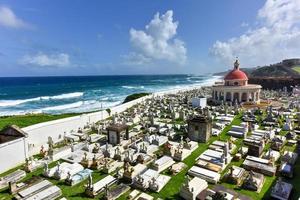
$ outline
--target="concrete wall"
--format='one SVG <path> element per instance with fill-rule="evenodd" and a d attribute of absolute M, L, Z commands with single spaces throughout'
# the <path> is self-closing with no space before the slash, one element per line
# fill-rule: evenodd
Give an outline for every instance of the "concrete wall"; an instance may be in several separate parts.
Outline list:
<path fill-rule="evenodd" d="M 94 123 L 106 118 L 110 116 L 108 114 L 105 110 L 88 114 L 83 114 L 79 116 L 72 117 L 41 123 L 26 127 L 21 130 L 25 131 L 28 135 L 28 150 L 30 156 L 39 153 L 40 149 L 42 145 L 47 146 L 48 138 L 50 135 L 55 143 L 56 142 L 63 139 L 64 132 L 68 133 L 72 131 L 72 130 L 76 131 L 80 128 L 82 128 L 88 123 Z M 143 97 L 115 107 L 111 108 L 111 114 L 120 113 L 131 107 L 135 104 L 144 100 L 151 97 L 151 95 Z"/>
<path fill-rule="evenodd" d="M 28 134 L 28 148 L 29 156 L 35 155 L 35 154 L 39 153 L 40 149 L 42 145 L 47 146 L 48 138 L 50 135 L 55 143 L 56 142 L 63 139 L 64 132 L 68 133 L 72 131 L 72 130 L 77 131 L 79 127 L 83 128 L 87 123 L 95 123 L 110 116 L 108 114 L 105 110 L 101 111 L 87 114 L 81 114 L 83 115 L 56 120 L 51 121 L 37 124 L 23 128 L 21 129 Z M 111 115 L 122 112 L 136 104 L 141 102 L 148 98 L 150 98 L 154 95 L 148 95 L 132 101 L 111 108 Z M 164 92 L 160 92 L 153 94 L 156 96 L 161 96 L 168 93 L 175 93 L 180 90 L 176 89 L 175 90 L 171 90 Z M 186 90 L 193 89 L 195 88 L 187 88 L 182 90 Z"/>
<path fill-rule="evenodd" d="M 21 164 L 24 163 L 27 156 L 27 152 L 26 143 L 27 138 L 23 138 L 25 137 L 1 144 L 0 145 L 0 173 L 4 172 Z"/>

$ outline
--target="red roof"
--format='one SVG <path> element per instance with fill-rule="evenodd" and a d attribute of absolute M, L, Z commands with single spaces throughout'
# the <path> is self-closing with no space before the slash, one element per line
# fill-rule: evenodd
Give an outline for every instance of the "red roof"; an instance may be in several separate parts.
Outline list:
<path fill-rule="evenodd" d="M 248 78 L 246 74 L 242 71 L 238 69 L 234 69 L 228 73 L 225 77 L 224 80 L 248 80 Z"/>

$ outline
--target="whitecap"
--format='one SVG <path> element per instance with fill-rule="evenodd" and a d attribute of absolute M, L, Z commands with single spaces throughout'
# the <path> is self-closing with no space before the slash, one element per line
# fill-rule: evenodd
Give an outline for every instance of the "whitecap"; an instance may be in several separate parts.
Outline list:
<path fill-rule="evenodd" d="M 29 102 L 36 101 L 44 100 L 59 99 L 63 99 L 76 98 L 82 96 L 83 96 L 84 93 L 82 92 L 75 92 L 73 93 L 67 93 L 59 95 L 51 96 L 44 96 L 33 98 L 26 99 L 20 100 L 0 100 L 0 107 L 5 107 L 14 106 L 22 104 Z"/>
<path fill-rule="evenodd" d="M 67 104 L 56 106 L 48 107 L 40 109 L 42 112 L 47 111 L 52 111 L 63 110 L 73 108 L 79 107 L 83 105 L 83 101 L 78 101 L 80 102 L 70 103 L 72 104 Z"/>
<path fill-rule="evenodd" d="M 122 88 L 129 89 L 144 89 L 144 86 L 128 86 L 124 85 L 126 86 L 122 86 Z"/>

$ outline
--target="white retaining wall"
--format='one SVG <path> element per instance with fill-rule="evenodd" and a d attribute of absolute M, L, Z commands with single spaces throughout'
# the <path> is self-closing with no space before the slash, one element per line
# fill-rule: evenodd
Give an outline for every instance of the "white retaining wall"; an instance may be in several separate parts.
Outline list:
<path fill-rule="evenodd" d="M 25 160 L 27 156 L 27 138 L 23 138 L 25 137 L 1 144 L 0 145 L 0 173 L 4 172 L 25 162 Z"/>
<path fill-rule="evenodd" d="M 72 130 L 76 131 L 80 128 L 82 128 L 88 123 L 95 123 L 110 116 L 108 114 L 105 110 L 101 111 L 87 114 L 83 114 L 79 116 L 70 117 L 41 123 L 26 127 L 21 129 L 28 134 L 28 146 L 29 156 L 39 153 L 40 149 L 42 145 L 47 146 L 48 138 L 50 135 L 55 143 L 56 142 L 63 139 L 64 135 L 64 132 L 68 133 L 72 131 Z M 150 95 L 143 97 L 112 108 L 111 109 L 111 114 L 119 113 L 124 111 L 128 108 L 132 107 L 135 104 L 141 102 L 147 98 L 149 98 L 153 95 Z"/>

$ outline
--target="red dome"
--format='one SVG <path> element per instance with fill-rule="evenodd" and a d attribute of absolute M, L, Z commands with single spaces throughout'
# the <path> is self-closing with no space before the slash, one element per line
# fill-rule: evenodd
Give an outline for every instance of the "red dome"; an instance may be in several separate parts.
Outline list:
<path fill-rule="evenodd" d="M 246 74 L 242 71 L 238 69 L 234 69 L 228 73 L 225 77 L 224 80 L 248 80 L 248 78 Z"/>

